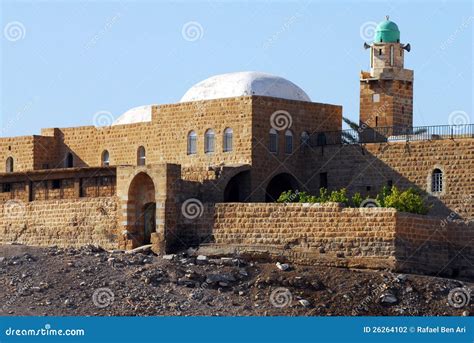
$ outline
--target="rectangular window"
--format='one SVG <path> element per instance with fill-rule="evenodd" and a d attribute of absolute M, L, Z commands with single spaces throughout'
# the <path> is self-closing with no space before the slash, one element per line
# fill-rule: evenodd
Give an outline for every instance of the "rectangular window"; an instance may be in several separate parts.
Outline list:
<path fill-rule="evenodd" d="M 1 189 L 3 193 L 10 192 L 11 192 L 11 184 L 9 183 L 6 183 L 2 184 L 2 185 Z"/>
<path fill-rule="evenodd" d="M 372 101 L 375 102 L 379 102 L 380 100 L 380 94 L 376 94 L 378 93 L 372 95 Z"/>
<path fill-rule="evenodd" d="M 392 46 L 390 46 L 390 66 L 393 66 L 394 64 L 394 47 Z"/>
<path fill-rule="evenodd" d="M 328 188 L 328 179 L 327 172 L 324 172 L 319 174 L 319 182 L 320 188 Z"/>
<path fill-rule="evenodd" d="M 59 179 L 55 180 L 52 180 L 52 189 L 60 189 L 61 187 L 61 180 L 57 180 Z"/>

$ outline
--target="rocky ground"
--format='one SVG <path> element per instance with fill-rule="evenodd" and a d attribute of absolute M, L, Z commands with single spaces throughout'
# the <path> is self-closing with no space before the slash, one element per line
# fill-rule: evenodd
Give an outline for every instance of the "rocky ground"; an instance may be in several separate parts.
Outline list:
<path fill-rule="evenodd" d="M 311 266 L 290 265 L 239 258 L 212 258 L 203 256 L 195 257 L 191 252 L 174 255 L 157 256 L 147 250 L 131 253 L 105 251 L 98 247 L 89 246 L 78 249 L 42 248 L 19 245 L 2 245 L 0 249 L 0 314 L 5 315 L 29 315 L 60 316 L 64 315 L 137 316 L 161 315 L 184 316 L 200 315 L 213 316 L 233 315 L 246 316 L 275 316 L 280 315 L 301 316 L 394 315 L 474 315 L 474 300 L 469 302 L 469 291 L 474 289 L 474 283 L 417 275 L 393 274 L 388 272 Z"/>

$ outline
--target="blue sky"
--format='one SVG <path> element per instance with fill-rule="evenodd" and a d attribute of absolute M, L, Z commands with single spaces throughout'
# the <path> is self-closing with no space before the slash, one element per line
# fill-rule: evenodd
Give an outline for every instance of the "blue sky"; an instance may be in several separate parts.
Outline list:
<path fill-rule="evenodd" d="M 359 71 L 368 69 L 369 55 L 362 47 L 365 37 L 368 42 L 373 32 L 373 22 L 380 22 L 386 14 L 399 25 L 402 42 L 411 44 L 413 50 L 406 55 L 405 66 L 415 71 L 414 125 L 448 125 L 452 111 L 463 111 L 465 119 L 473 123 L 473 37 L 474 17 L 472 1 L 382 1 L 339 1 L 190 2 L 126 1 L 1 1 L 1 136 L 38 134 L 41 127 L 67 127 L 93 124 L 94 113 L 107 110 L 117 117 L 128 109 L 139 105 L 176 102 L 196 82 L 219 73 L 247 70 L 264 71 L 287 78 L 303 88 L 314 101 L 343 105 L 345 116 L 358 121 L 359 103 Z"/>

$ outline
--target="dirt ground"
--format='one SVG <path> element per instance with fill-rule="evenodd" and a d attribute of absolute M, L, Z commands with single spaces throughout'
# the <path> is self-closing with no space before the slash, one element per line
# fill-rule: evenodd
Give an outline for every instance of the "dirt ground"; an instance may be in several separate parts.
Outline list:
<path fill-rule="evenodd" d="M 175 255 L 157 256 L 148 251 L 130 253 L 105 251 L 98 247 L 90 246 L 76 249 L 42 248 L 19 245 L 2 245 L 0 249 L 0 314 L 6 316 L 30 315 L 49 316 L 153 316 L 160 315 L 183 316 L 281 316 L 420 315 L 424 316 L 455 315 L 474 315 L 474 301 L 468 292 L 474 289 L 474 283 L 442 278 L 407 274 L 394 274 L 384 271 L 358 270 L 315 266 L 285 265 L 278 268 L 274 262 L 261 262 L 239 258 L 218 258 L 189 256 L 185 253 Z"/>

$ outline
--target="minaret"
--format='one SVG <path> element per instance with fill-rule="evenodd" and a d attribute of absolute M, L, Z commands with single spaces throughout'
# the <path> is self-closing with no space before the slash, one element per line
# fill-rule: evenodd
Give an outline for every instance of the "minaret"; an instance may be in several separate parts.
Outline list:
<path fill-rule="evenodd" d="M 362 71 L 360 75 L 360 129 L 390 127 L 394 129 L 377 129 L 376 131 L 384 135 L 395 135 L 409 132 L 413 125 L 413 71 L 404 68 L 404 53 L 410 51 L 410 44 L 400 44 L 400 32 L 397 25 L 387 16 L 385 20 L 377 25 L 374 42 L 370 45 L 364 42 L 364 47 L 370 50 L 370 72 Z"/>

